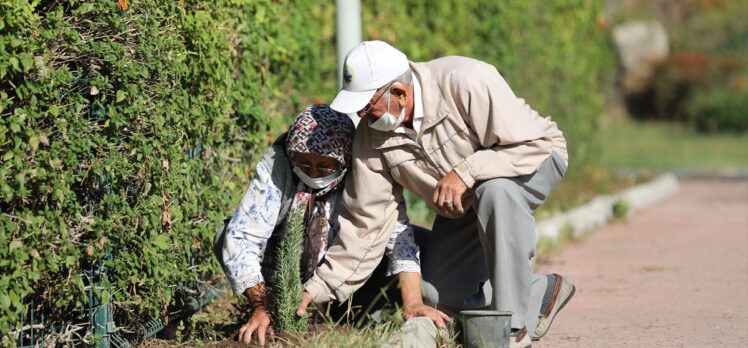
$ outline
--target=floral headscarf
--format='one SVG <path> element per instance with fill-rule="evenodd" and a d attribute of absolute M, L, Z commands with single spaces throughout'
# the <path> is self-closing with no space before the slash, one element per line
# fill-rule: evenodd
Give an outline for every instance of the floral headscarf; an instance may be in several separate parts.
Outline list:
<path fill-rule="evenodd" d="M 315 196 L 321 196 L 335 188 L 343 178 L 351 162 L 352 142 L 356 127 L 348 116 L 333 110 L 324 104 L 310 106 L 296 116 L 289 129 L 286 139 L 286 151 L 289 156 L 293 153 L 309 153 L 332 158 L 338 161 L 340 170 L 338 175 L 332 183 L 319 191 L 315 192 Z"/>

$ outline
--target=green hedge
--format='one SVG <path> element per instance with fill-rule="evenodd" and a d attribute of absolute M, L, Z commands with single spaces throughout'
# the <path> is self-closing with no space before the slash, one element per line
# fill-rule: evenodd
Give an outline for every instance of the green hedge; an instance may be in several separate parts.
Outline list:
<path fill-rule="evenodd" d="M 595 159 L 594 139 L 597 122 L 604 110 L 605 94 L 612 80 L 613 56 L 607 38 L 608 34 L 598 27 L 598 21 L 603 14 L 602 2 L 594 0 L 500 0 L 427 1 L 419 0 L 398 1 L 380 0 L 362 0 L 364 39 L 382 39 L 403 50 L 411 60 L 423 61 L 446 55 L 458 55 L 474 57 L 495 65 L 518 96 L 522 97 L 542 115 L 551 115 L 567 137 L 572 169 L 587 165 Z"/>
<path fill-rule="evenodd" d="M 152 316 L 165 316 L 168 305 L 180 302 L 178 288 L 202 274 L 221 272 L 208 252 L 212 236 L 222 216 L 233 210 L 247 184 L 257 155 L 301 108 L 313 100 L 330 101 L 337 87 L 334 47 L 334 3 L 298 0 L 132 1 L 128 10 L 117 9 L 116 1 L 0 1 L 0 336 L 16 330 L 31 303 L 56 321 L 71 319 L 87 304 L 92 283 L 83 273 L 97 260 L 112 256 L 105 264 L 110 274 L 94 292 L 115 305 L 118 324 L 127 326 Z M 593 0 L 524 1 L 520 0 L 366 1 L 362 1 L 365 39 L 384 39 L 418 61 L 449 54 L 472 56 L 495 64 L 520 96 L 525 97 L 540 113 L 553 115 L 567 135 L 574 168 L 594 158 L 591 141 L 600 112 L 611 59 L 602 33 L 595 25 L 601 4 Z M 191 268 L 190 256 L 202 261 Z"/>
<path fill-rule="evenodd" d="M 111 252 L 108 277 L 93 291 L 116 305 L 119 321 L 125 325 L 166 313 L 166 305 L 175 302 L 179 286 L 194 280 L 200 274 L 221 271 L 208 252 L 211 239 L 222 217 L 233 209 L 251 174 L 254 158 L 301 105 L 307 102 L 295 87 L 294 81 L 309 80 L 321 53 L 314 41 L 320 36 L 316 30 L 287 31 L 287 27 L 310 26 L 314 19 L 300 14 L 315 10 L 303 1 L 131 1 L 128 10 L 117 9 L 116 1 L 0 1 L 0 271 L 0 337 L 17 328 L 30 303 L 55 322 L 74 318 L 90 299 L 87 293 L 92 284 L 83 271 Z M 205 261 L 191 268 L 189 258 L 203 255 Z"/>

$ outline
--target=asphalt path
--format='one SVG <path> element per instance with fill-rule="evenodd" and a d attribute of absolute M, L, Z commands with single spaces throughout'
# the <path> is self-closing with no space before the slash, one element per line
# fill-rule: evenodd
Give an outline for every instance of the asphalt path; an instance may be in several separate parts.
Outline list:
<path fill-rule="evenodd" d="M 538 268 L 541 273 L 559 273 L 571 279 L 577 288 L 575 296 L 560 313 L 546 337 L 532 346 L 540 347 L 748 347 L 748 180 L 687 180 L 680 182 L 680 191 L 656 206 L 632 213 L 629 217 L 592 232 L 582 239 L 567 245 L 546 264 Z"/>

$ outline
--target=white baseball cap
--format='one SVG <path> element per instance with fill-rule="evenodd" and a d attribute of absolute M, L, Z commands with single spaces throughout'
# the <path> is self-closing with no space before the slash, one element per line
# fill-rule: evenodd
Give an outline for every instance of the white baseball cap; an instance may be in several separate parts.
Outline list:
<path fill-rule="evenodd" d="M 345 60 L 343 71 L 343 83 L 340 91 L 330 105 L 333 110 L 344 113 L 354 113 L 364 108 L 378 89 L 404 73 L 410 67 L 405 54 L 383 41 L 365 41 L 350 50 Z"/>

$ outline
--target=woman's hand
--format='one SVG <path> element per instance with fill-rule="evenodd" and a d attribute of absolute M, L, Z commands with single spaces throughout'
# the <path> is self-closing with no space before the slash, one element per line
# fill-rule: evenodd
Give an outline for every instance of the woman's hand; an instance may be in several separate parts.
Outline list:
<path fill-rule="evenodd" d="M 257 331 L 258 340 L 260 345 L 264 345 L 267 333 L 272 337 L 274 334 L 271 317 L 266 305 L 268 303 L 264 283 L 261 283 L 245 290 L 244 294 L 252 303 L 254 311 L 247 323 L 240 328 L 238 339 L 241 343 L 250 344 L 254 331 Z"/>
<path fill-rule="evenodd" d="M 256 307 L 251 317 L 246 324 L 242 326 L 239 332 L 239 341 L 246 344 L 250 343 L 254 332 L 257 331 L 257 337 L 260 345 L 264 345 L 267 333 L 268 334 L 273 337 L 274 331 L 271 322 L 271 318 L 268 312 L 262 307 Z"/>

